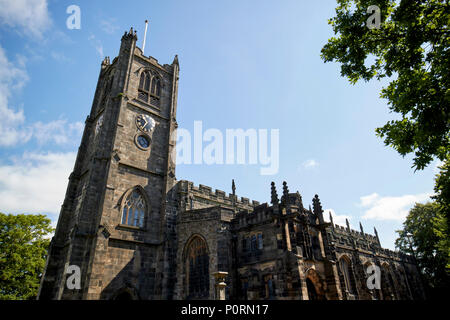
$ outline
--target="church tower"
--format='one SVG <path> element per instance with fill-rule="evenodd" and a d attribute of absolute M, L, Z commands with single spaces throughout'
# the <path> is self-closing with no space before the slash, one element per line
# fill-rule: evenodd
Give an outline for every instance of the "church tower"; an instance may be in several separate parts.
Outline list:
<path fill-rule="evenodd" d="M 73 171 L 70 176 L 64 202 L 62 206 L 55 234 L 51 242 L 47 263 L 39 291 L 38 299 L 167 299 L 167 267 L 167 213 L 174 210 L 168 207 L 167 195 L 175 183 L 175 141 L 177 98 L 179 72 L 178 57 L 174 58 L 173 63 L 161 65 L 152 57 L 143 55 L 142 50 L 136 46 L 137 39 L 136 32 L 132 29 L 123 35 L 119 55 L 111 62 L 107 56 L 102 63 L 91 111 L 86 120 L 84 132 Z"/>

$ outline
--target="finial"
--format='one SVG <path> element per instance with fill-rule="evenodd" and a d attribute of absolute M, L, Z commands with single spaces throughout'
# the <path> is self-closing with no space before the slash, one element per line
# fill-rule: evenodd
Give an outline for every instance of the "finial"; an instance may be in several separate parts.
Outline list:
<path fill-rule="evenodd" d="M 379 238 L 378 233 L 375 227 L 374 228 L 374 232 L 378 243 L 380 246 L 380 242 Z"/>
<path fill-rule="evenodd" d="M 329 218 L 331 223 L 331 227 L 334 228 L 334 224 L 332 216 L 331 211 L 329 211 Z"/>
<path fill-rule="evenodd" d="M 174 59 L 172 63 L 173 64 L 179 65 L 178 56 L 179 55 L 175 55 Z"/>
<path fill-rule="evenodd" d="M 312 212 L 312 209 L 310 204 L 309 207 L 309 211 Z"/>
<path fill-rule="evenodd" d="M 350 231 L 350 227 L 348 219 L 346 217 L 346 220 L 347 230 Z"/>
<path fill-rule="evenodd" d="M 362 234 L 364 234 L 363 226 L 362 225 L 360 221 L 359 223 L 360 229 Z"/>
<path fill-rule="evenodd" d="M 318 215 L 323 212 L 319 197 L 318 197 L 317 193 L 312 200 L 313 203 L 314 213 Z"/>
<path fill-rule="evenodd" d="M 283 183 L 283 195 L 288 196 L 289 191 L 288 188 L 287 183 L 285 180 Z"/>
<path fill-rule="evenodd" d="M 127 34 L 127 31 L 125 31 L 124 36 L 123 34 L 122 40 L 131 39 L 129 38 L 136 40 L 137 40 L 137 32 L 135 31 L 133 31 L 133 27 L 132 26 Z"/>
<path fill-rule="evenodd" d="M 106 55 L 101 64 L 102 68 L 103 68 L 109 65 L 110 63 L 110 58 L 107 56 Z"/>
<path fill-rule="evenodd" d="M 233 178 L 232 180 L 232 191 L 233 197 L 235 195 L 236 187 L 235 186 L 235 182 Z"/>
<path fill-rule="evenodd" d="M 289 200 L 289 192 L 288 187 L 286 181 L 283 181 L 283 197 L 282 195 L 281 201 L 283 204 L 287 204 Z"/>
<path fill-rule="evenodd" d="M 274 205 L 278 204 L 279 202 L 279 201 L 276 189 L 275 184 L 274 182 L 271 182 L 271 204 Z"/>
<path fill-rule="evenodd" d="M 322 206 L 320 202 L 319 196 L 316 194 L 313 199 L 312 201 L 313 203 L 314 214 L 318 217 L 320 224 L 323 224 L 324 222 L 323 215 L 323 211 Z"/>

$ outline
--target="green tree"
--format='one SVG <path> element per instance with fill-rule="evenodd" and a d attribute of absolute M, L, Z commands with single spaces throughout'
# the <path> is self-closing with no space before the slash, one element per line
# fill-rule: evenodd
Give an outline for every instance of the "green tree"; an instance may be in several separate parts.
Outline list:
<path fill-rule="evenodd" d="M 450 280 L 449 273 L 450 269 L 449 260 L 449 248 L 448 243 L 450 236 L 446 214 L 440 209 L 442 208 L 437 202 L 423 204 L 416 204 L 410 211 L 403 225 L 403 229 L 398 231 L 399 236 L 395 243 L 396 247 L 402 252 L 409 254 L 415 257 L 429 291 L 430 298 L 438 297 L 450 287 Z"/>
<path fill-rule="evenodd" d="M 447 263 L 446 265 L 447 273 L 450 273 L 450 156 L 445 163 L 440 167 L 440 173 L 437 175 L 436 180 L 435 189 L 434 187 L 435 194 L 433 197 L 437 203 L 440 215 L 441 218 L 436 222 L 440 225 L 436 228 L 436 232 L 440 235 L 440 239 L 437 245 L 442 254 L 447 256 Z"/>
<path fill-rule="evenodd" d="M 361 79 L 366 80 L 388 78 L 390 82 L 381 92 L 381 97 L 386 99 L 390 110 L 399 115 L 398 119 L 390 121 L 380 128 L 376 129 L 377 135 L 384 139 L 384 143 L 396 149 L 402 156 L 414 152 L 413 169 L 420 170 L 426 167 L 435 157 L 445 162 L 450 152 L 450 91 L 449 87 L 450 71 L 450 34 L 448 25 L 450 20 L 450 6 L 447 0 L 337 0 L 336 16 L 328 20 L 335 34 L 322 49 L 321 56 L 325 62 L 334 61 L 341 63 L 341 76 L 346 77 L 354 84 Z M 366 11 L 372 5 L 378 6 L 381 11 L 381 28 L 369 29 L 366 23 L 371 14 Z"/>
<path fill-rule="evenodd" d="M 0 213 L 0 299 L 17 300 L 32 299 L 37 296 L 41 276 L 45 266 L 47 251 L 50 241 L 47 237 L 53 230 L 50 225 L 50 220 L 44 215 L 30 215 L 22 214 L 16 215 Z"/>
<path fill-rule="evenodd" d="M 450 155 L 445 162 L 439 167 L 440 171 L 436 178 L 436 182 L 434 190 L 436 195 L 433 197 L 440 206 L 440 208 L 447 217 L 450 217 Z"/>

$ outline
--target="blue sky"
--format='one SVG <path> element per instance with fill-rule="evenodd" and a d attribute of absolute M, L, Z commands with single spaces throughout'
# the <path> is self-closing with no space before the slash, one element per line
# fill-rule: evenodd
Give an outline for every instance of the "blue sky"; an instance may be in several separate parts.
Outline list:
<path fill-rule="evenodd" d="M 132 26 L 138 30 L 138 46 L 141 46 L 145 20 L 149 18 L 150 24 L 145 53 L 154 57 L 162 64 L 171 63 L 176 53 L 179 57 L 180 73 L 177 117 L 179 126 L 193 131 L 194 120 L 202 120 L 203 129 L 280 129 L 280 169 L 274 176 L 260 175 L 260 165 L 178 165 L 176 176 L 231 193 L 231 179 L 235 179 L 238 195 L 263 202 L 270 201 L 270 182 L 274 180 L 281 195 L 283 181 L 287 181 L 291 192 L 300 191 L 306 207 L 317 192 L 324 208 L 333 212 L 336 222 L 343 224 L 347 216 L 353 229 L 359 230 L 360 220 L 366 232 L 373 233 L 373 226 L 377 227 L 383 246 L 393 249 L 396 235 L 408 210 L 417 202 L 425 202 L 432 193 L 437 162 L 433 162 L 426 170 L 413 173 L 411 157 L 403 158 L 376 137 L 374 130 L 396 116 L 389 113 L 386 101 L 379 98 L 380 89 L 387 83 L 371 82 L 352 85 L 341 76 L 338 63 L 324 63 L 320 58 L 320 50 L 333 33 L 326 21 L 334 15 L 335 0 L 309 1 L 131 1 L 104 1 L 0 0 L 0 200 L 0 211 L 10 213 L 46 213 L 56 222 L 85 122 L 90 109 L 103 56 L 115 57 L 118 52 L 121 35 Z M 81 8 L 81 30 L 71 30 L 66 27 L 67 7 L 74 4 Z"/>

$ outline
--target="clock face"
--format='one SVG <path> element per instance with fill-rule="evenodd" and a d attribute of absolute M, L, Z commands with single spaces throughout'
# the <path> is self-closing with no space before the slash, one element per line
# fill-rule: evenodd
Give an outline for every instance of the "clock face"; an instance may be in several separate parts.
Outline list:
<path fill-rule="evenodd" d="M 152 131 L 156 124 L 154 119 L 148 115 L 142 114 L 141 114 L 137 116 L 136 121 L 137 127 L 142 131 L 146 133 L 148 133 Z"/>
<path fill-rule="evenodd" d="M 150 143 L 149 139 L 145 136 L 143 135 L 141 135 L 137 137 L 137 142 L 141 148 L 146 149 L 149 147 Z"/>

